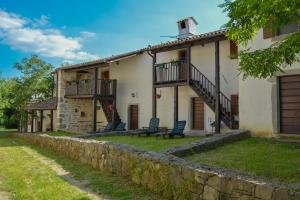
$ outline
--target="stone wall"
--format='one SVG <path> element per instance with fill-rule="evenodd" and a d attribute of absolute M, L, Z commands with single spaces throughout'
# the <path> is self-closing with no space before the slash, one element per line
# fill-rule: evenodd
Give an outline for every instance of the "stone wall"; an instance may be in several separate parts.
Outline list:
<path fill-rule="evenodd" d="M 80 99 L 64 98 L 66 85 L 65 82 L 70 80 L 74 80 L 76 74 L 69 72 L 67 73 L 60 70 L 58 78 L 58 91 L 57 116 L 57 125 L 59 130 L 75 132 L 88 132 L 92 131 L 92 121 L 93 123 L 92 115 L 93 117 L 92 108 L 92 98 L 84 99 Z M 85 114 L 82 117 L 82 111 Z"/>
<path fill-rule="evenodd" d="M 286 186 L 276 183 L 268 182 L 243 175 L 236 172 L 194 164 L 172 155 L 144 151 L 133 148 L 126 145 L 120 145 L 109 142 L 90 140 L 84 140 L 76 138 L 60 137 L 52 137 L 47 135 L 25 134 L 14 134 L 22 138 L 43 148 L 47 148 L 65 156 L 91 166 L 96 169 L 109 172 L 124 177 L 131 179 L 134 183 L 144 186 L 168 199 L 203 199 L 207 200 L 224 199 L 283 200 L 300 200 L 300 192 L 293 192 L 300 189 L 290 186 Z"/>

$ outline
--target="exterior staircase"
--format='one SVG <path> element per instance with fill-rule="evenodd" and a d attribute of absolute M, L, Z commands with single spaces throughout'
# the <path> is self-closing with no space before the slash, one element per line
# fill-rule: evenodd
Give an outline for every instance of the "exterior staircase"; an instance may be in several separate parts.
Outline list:
<path fill-rule="evenodd" d="M 99 99 L 99 101 L 103 110 L 105 115 L 108 122 L 112 122 L 113 120 L 113 110 L 112 108 L 113 102 L 115 100 L 111 99 Z M 118 112 L 116 112 L 115 119 L 115 125 L 117 126 L 121 121 L 121 120 L 120 116 Z"/>
<path fill-rule="evenodd" d="M 190 79 L 189 83 L 191 88 L 200 96 L 201 96 L 207 105 L 214 111 L 215 109 L 215 100 L 216 102 L 215 93 L 215 85 L 203 74 L 193 65 L 191 63 Z M 220 106 L 221 110 L 220 113 L 221 119 L 229 128 L 234 129 L 238 129 L 239 125 L 238 121 L 234 119 L 234 116 L 232 115 L 231 104 L 231 100 L 227 97 L 221 92 L 220 93 Z"/>

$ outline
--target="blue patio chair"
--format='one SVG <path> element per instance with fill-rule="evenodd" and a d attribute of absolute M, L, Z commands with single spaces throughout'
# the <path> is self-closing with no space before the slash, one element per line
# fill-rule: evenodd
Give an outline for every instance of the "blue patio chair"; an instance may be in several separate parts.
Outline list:
<path fill-rule="evenodd" d="M 162 135 L 163 137 L 168 136 L 171 138 L 174 138 L 174 136 L 179 136 L 183 138 L 184 136 L 185 138 L 185 134 L 183 132 L 185 128 L 186 124 L 186 121 L 184 120 L 180 121 L 177 121 L 175 124 L 174 128 L 172 129 L 167 129 L 165 132 L 161 133 L 157 133 L 156 136 L 160 136 Z"/>
<path fill-rule="evenodd" d="M 154 134 L 158 132 L 159 130 L 159 125 L 160 119 L 158 118 L 151 118 L 149 123 L 149 127 L 143 127 L 141 128 L 143 129 L 134 131 L 136 135 L 137 133 L 139 137 L 140 136 L 145 133 L 148 137 L 150 134 Z"/>
<path fill-rule="evenodd" d="M 112 131 L 112 129 L 113 127 L 111 122 L 108 122 L 104 129 L 101 131 L 99 132 L 108 132 Z"/>

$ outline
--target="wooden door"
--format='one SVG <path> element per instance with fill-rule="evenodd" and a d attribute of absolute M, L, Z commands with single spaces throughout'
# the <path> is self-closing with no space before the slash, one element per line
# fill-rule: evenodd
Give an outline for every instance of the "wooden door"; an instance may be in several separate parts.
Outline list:
<path fill-rule="evenodd" d="M 139 113 L 138 105 L 130 105 L 129 108 L 129 129 L 132 130 L 138 129 L 138 111 Z"/>
<path fill-rule="evenodd" d="M 184 62 L 180 62 L 179 71 L 179 80 L 186 80 L 187 78 L 187 64 L 186 66 L 187 60 L 187 54 L 186 50 L 182 50 L 178 52 L 178 59 L 179 61 L 183 61 Z"/>
<path fill-rule="evenodd" d="M 300 134 L 300 75 L 295 75 L 293 76 L 288 76 L 280 77 L 279 81 L 280 83 L 280 101 L 280 132 L 282 133 L 293 134 Z"/>
<path fill-rule="evenodd" d="M 201 97 L 197 97 L 192 99 L 192 129 L 203 130 L 204 130 L 204 103 L 202 98 Z"/>
<path fill-rule="evenodd" d="M 102 71 L 101 74 L 101 79 L 106 80 L 110 79 L 109 78 L 109 71 Z"/>

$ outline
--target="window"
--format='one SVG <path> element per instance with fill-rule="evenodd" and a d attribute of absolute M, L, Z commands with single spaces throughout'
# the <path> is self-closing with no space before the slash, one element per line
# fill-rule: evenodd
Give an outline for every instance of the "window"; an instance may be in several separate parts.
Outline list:
<path fill-rule="evenodd" d="M 81 112 L 81 117 L 86 117 L 86 112 L 81 111 L 83 112 Z"/>
<path fill-rule="evenodd" d="M 299 23 L 297 22 L 293 22 L 291 23 L 286 25 L 277 30 L 273 30 L 272 27 L 273 26 L 270 26 L 263 28 L 263 38 L 265 39 L 270 38 L 276 36 L 287 34 L 295 32 L 299 29 Z"/>
<path fill-rule="evenodd" d="M 185 21 L 183 21 L 180 23 L 181 29 L 185 29 L 186 28 L 186 24 Z"/>

